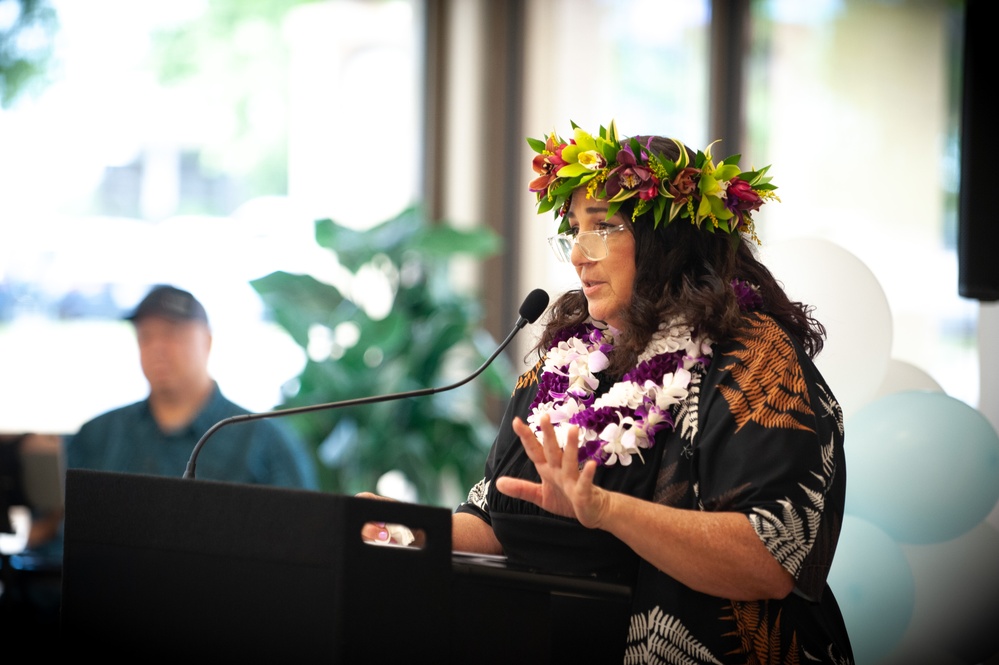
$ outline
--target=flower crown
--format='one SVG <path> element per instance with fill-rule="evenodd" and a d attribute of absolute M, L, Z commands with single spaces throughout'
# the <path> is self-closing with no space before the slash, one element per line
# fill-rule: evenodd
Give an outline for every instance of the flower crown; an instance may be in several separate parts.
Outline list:
<path fill-rule="evenodd" d="M 608 217 L 614 215 L 625 201 L 636 198 L 631 221 L 652 209 L 656 228 L 664 221 L 667 225 L 678 218 L 688 219 L 699 229 L 708 219 L 707 229 L 712 232 L 717 229 L 730 234 L 746 233 L 758 243 L 752 216 L 768 200 L 779 200 L 767 174 L 769 165 L 758 170 L 741 171 L 738 165 L 739 155 L 730 156 L 715 166 L 710 150 L 714 142 L 703 151 L 698 151 L 691 164 L 687 150 L 679 140 L 671 139 L 680 151 L 676 162 L 650 148 L 651 140 L 643 147 L 635 137 L 621 142 L 613 120 L 607 129 L 601 126 L 597 138 L 582 130 L 573 122 L 573 138 L 567 142 L 552 131 L 545 141 L 528 137 L 527 142 L 538 155 L 533 159 L 533 168 L 539 175 L 528 186 L 537 196 L 539 214 L 555 209 L 555 219 L 561 218 L 559 232 L 569 231 L 568 204 L 575 189 L 585 186 L 589 197 L 609 201 Z"/>

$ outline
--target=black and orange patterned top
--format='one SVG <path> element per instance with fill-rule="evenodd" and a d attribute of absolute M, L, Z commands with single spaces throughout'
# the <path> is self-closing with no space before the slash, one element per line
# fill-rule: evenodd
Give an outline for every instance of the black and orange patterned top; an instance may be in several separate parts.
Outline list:
<path fill-rule="evenodd" d="M 539 480 L 510 426 L 514 415 L 525 419 L 537 387 L 537 366 L 520 378 L 486 464 L 485 475 L 457 510 L 476 514 L 490 522 L 509 559 L 545 571 L 589 575 L 633 584 L 631 619 L 622 644 L 623 663 L 852 663 L 852 652 L 839 608 L 826 582 L 842 522 L 846 482 L 841 409 L 829 387 L 802 348 L 770 316 L 752 312 L 746 332 L 738 338 L 714 345 L 713 359 L 698 391 L 691 393 L 674 429 L 660 432 L 643 463 L 598 468 L 594 482 L 607 489 L 624 492 L 670 506 L 693 510 L 743 512 L 770 552 L 796 580 L 795 592 L 780 600 L 734 601 L 697 592 L 658 570 L 608 533 L 584 528 L 573 519 L 552 515 L 529 503 L 515 500 L 496 491 L 491 480 L 503 474 Z"/>

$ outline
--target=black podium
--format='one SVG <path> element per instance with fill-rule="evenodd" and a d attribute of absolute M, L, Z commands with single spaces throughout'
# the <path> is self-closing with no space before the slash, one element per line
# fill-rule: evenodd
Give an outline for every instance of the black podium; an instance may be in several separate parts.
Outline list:
<path fill-rule="evenodd" d="M 67 653 L 133 657 L 160 656 L 215 657 L 230 661 L 365 663 L 409 661 L 422 663 L 621 662 L 626 626 L 629 588 L 592 579 L 545 574 L 513 568 L 500 559 L 451 554 L 450 510 L 300 490 L 207 481 L 78 470 L 67 471 L 61 638 Z M 359 538 L 362 524 L 371 521 L 400 523 L 427 532 L 423 549 L 367 544 Z"/>

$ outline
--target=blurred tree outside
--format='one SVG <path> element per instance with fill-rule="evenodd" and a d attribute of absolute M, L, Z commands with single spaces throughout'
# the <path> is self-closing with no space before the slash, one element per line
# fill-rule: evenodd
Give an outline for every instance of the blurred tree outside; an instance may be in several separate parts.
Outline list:
<path fill-rule="evenodd" d="M 208 0 L 203 11 L 186 21 L 157 30 L 153 35 L 151 63 L 163 87 L 175 90 L 182 99 L 205 99 L 204 113 L 213 115 L 211 126 L 223 129 L 210 134 L 197 149 L 201 169 L 207 173 L 235 177 L 245 198 L 287 194 L 288 172 L 288 75 L 290 51 L 283 20 L 295 7 L 325 0 Z"/>
<path fill-rule="evenodd" d="M 428 222 L 413 202 L 411 207 L 389 220 L 360 231 L 344 220 L 321 219 L 313 223 L 318 254 L 330 254 L 320 267 L 302 260 L 250 282 L 264 306 L 265 317 L 283 329 L 305 353 L 305 367 L 284 387 L 279 409 L 448 386 L 469 376 L 497 346 L 482 324 L 481 303 L 451 267 L 487 258 L 500 250 L 501 240 L 489 229 L 459 230 L 442 221 Z M 160 209 L 160 215 L 231 215 L 235 207 L 253 199 L 288 198 L 290 101 L 288 75 L 293 48 L 289 14 L 304 5 L 330 5 L 324 0 L 206 0 L 202 4 L 172 11 L 167 22 L 156 24 L 138 65 L 156 78 L 156 105 L 165 113 L 146 122 L 157 130 L 153 139 L 182 142 L 168 147 L 209 186 L 213 172 L 236 191 L 223 196 L 189 199 L 179 195 L 180 209 Z M 486 412 L 487 397 L 507 398 L 514 376 L 509 360 L 501 354 L 483 374 L 459 388 L 423 397 L 298 415 L 288 419 L 311 444 L 320 463 L 322 490 L 345 493 L 377 489 L 385 476 L 405 479 L 395 489 L 423 503 L 453 506 L 481 476 L 484 460 L 496 429 Z M 60 72 L 56 63 L 45 69 L 56 27 L 56 0 L 0 0 L 0 88 L 5 104 Z M 99 195 L 89 210 L 160 223 L 141 207 L 103 209 Z M 401 143 L 395 146 L 395 188 L 409 187 L 408 156 Z M 413 131 L 402 115 L 412 115 L 415 102 L 400 94 L 393 103 L 405 141 Z M 342 130 L 344 120 L 321 116 L 336 127 L 336 146 L 347 148 L 358 136 Z M 135 160 L 106 170 L 141 172 L 146 144 L 138 143 Z M 369 24 L 388 29 L 377 12 L 385 2 L 363 3 Z M 177 113 L 196 120 L 193 132 L 164 125 Z M 320 14 L 323 20 L 342 21 L 351 14 Z M 339 85 L 345 78 L 328 77 L 316 85 Z M 346 276 L 344 283 L 331 283 L 330 274 Z M 300 57 L 324 58 L 325 54 L 308 51 Z M 369 194 L 356 196 L 377 209 Z M 322 43 L 325 33 L 306 35 Z"/>
<path fill-rule="evenodd" d="M 279 270 L 252 282 L 270 317 L 306 352 L 306 366 L 285 390 L 286 398 L 277 409 L 325 403 L 445 386 L 470 374 L 495 347 L 494 339 L 480 326 L 481 308 L 474 295 L 463 292 L 450 268 L 452 255 L 483 259 L 499 250 L 499 239 L 488 230 L 459 231 L 442 222 L 429 223 L 415 205 L 394 218 L 364 230 L 355 230 L 351 220 L 321 219 L 314 224 L 317 244 L 331 251 L 330 262 L 350 274 L 349 284 L 330 284 L 312 274 Z M 217 129 L 196 147 L 201 170 L 236 178 L 243 198 L 288 194 L 291 99 L 288 79 L 293 55 L 289 17 L 304 4 L 330 4 L 324 0 L 209 0 L 197 15 L 154 32 L 151 64 L 162 85 L 182 99 L 204 99 L 205 121 Z M 485 455 L 496 429 L 485 412 L 485 392 L 506 396 L 513 379 L 505 357 L 500 357 L 481 377 L 461 388 L 432 396 L 302 414 L 289 418 L 317 452 L 323 490 L 349 494 L 377 489 L 378 480 L 391 471 L 405 478 L 395 489 L 420 502 L 452 506 L 481 476 Z M 337 145 L 345 149 L 357 138 L 347 132 Z M 337 79 L 323 78 L 315 86 L 336 85 Z"/>
<path fill-rule="evenodd" d="M 40 90 L 47 81 L 52 51 L 52 42 L 59 25 L 56 14 L 47 0 L 0 0 L 0 108 L 9 108 L 22 96 Z"/>

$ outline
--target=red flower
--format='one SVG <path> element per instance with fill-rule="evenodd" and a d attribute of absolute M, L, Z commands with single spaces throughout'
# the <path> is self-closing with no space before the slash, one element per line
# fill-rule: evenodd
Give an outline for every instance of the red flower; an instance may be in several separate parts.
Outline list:
<path fill-rule="evenodd" d="M 645 200 L 650 200 L 655 197 L 658 190 L 659 181 L 647 166 L 638 164 L 634 154 L 628 149 L 621 149 L 617 155 L 617 166 L 608 173 L 605 187 L 609 199 L 617 196 L 621 191 L 637 193 L 639 197 Z"/>
<path fill-rule="evenodd" d="M 566 164 L 561 155 L 566 143 L 555 145 L 554 133 L 548 137 L 544 153 L 536 155 L 532 162 L 533 169 L 541 175 L 530 182 L 529 187 L 530 191 L 544 194 L 557 178 L 557 171 Z"/>
<path fill-rule="evenodd" d="M 734 212 L 739 213 L 755 211 L 759 210 L 762 205 L 763 201 L 759 195 L 754 191 L 749 183 L 737 177 L 732 179 L 728 185 L 726 199 L 726 206 Z"/>

